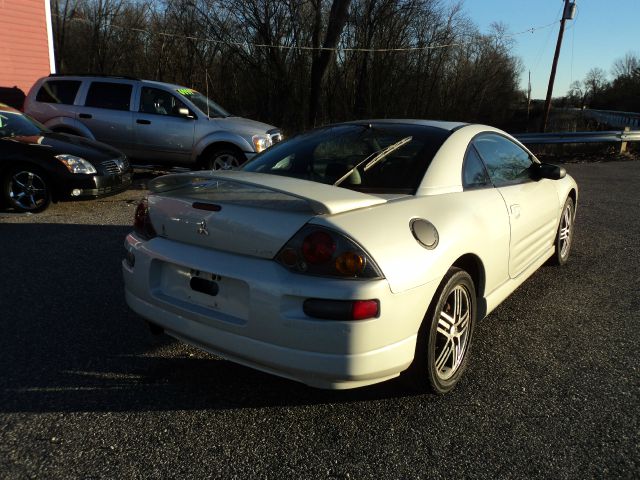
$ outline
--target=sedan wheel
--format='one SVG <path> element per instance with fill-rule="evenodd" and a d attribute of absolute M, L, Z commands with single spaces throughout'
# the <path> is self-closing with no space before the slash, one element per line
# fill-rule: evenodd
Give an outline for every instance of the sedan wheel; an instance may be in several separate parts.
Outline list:
<path fill-rule="evenodd" d="M 25 167 L 12 170 L 9 174 L 5 181 L 4 190 L 5 197 L 9 205 L 18 211 L 35 213 L 42 211 L 47 208 L 51 200 L 51 194 L 50 189 L 44 175 L 34 168 Z"/>
<path fill-rule="evenodd" d="M 446 393 L 453 389 L 461 377 L 467 365 L 476 315 L 476 297 L 474 284 L 468 273 L 458 268 L 451 268 L 443 280 L 436 293 L 419 331 L 415 358 L 405 377 L 412 386 L 420 390 L 428 390 L 441 394 Z"/>

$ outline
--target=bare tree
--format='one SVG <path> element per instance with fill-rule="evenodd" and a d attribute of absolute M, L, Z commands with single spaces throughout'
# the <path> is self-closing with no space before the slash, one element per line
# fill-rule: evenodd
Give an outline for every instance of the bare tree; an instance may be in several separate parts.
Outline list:
<path fill-rule="evenodd" d="M 576 80 L 571 83 L 567 94 L 568 100 L 571 104 L 580 108 L 583 108 L 585 104 L 587 95 L 587 91 L 584 84 L 580 80 Z"/>
<path fill-rule="evenodd" d="M 504 126 L 518 97 L 519 61 L 512 54 L 513 49 L 504 26 L 498 25 L 488 34 L 481 34 L 459 4 L 437 0 L 170 0 L 51 0 L 55 17 L 56 55 L 61 72 L 131 75 L 175 83 L 205 91 L 232 112 L 274 123 L 292 132 L 320 123 L 368 117 L 419 117 L 482 121 Z"/>
<path fill-rule="evenodd" d="M 606 85 L 606 73 L 602 68 L 596 67 L 590 70 L 586 75 L 584 80 L 584 84 L 589 96 L 593 97 L 597 96 Z"/>
<path fill-rule="evenodd" d="M 348 10 L 351 0 L 333 0 L 329 14 L 326 30 L 322 44 L 322 50 L 317 50 L 320 46 L 320 39 L 322 28 L 322 0 L 311 0 L 314 5 L 315 11 L 313 33 L 313 45 L 316 50 L 314 50 L 311 67 L 311 71 L 308 124 L 312 126 L 315 126 L 321 101 L 320 99 L 322 83 L 326 74 L 329 63 L 334 56 L 334 51 L 347 19 Z"/>
<path fill-rule="evenodd" d="M 623 77 L 631 77 L 635 75 L 640 68 L 640 57 L 636 53 L 632 52 L 627 52 L 624 57 L 615 60 L 612 67 L 611 71 L 614 78 Z"/>

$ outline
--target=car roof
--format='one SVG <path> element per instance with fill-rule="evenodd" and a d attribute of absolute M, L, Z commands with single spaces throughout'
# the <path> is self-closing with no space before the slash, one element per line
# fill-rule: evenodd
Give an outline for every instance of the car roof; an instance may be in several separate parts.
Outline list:
<path fill-rule="evenodd" d="M 61 79 L 94 80 L 92 79 L 103 80 L 124 80 L 139 81 L 146 85 L 149 85 L 163 87 L 175 90 L 176 89 L 189 88 L 181 85 L 157 81 L 144 79 L 128 76 L 94 74 L 51 74 L 44 78 Z"/>
<path fill-rule="evenodd" d="M 140 80 L 146 85 L 158 86 L 168 88 L 173 90 L 189 88 L 190 87 L 187 87 L 175 84 L 150 80 Z"/>
<path fill-rule="evenodd" d="M 453 131 L 469 124 L 464 122 L 458 122 L 434 120 L 416 119 L 364 119 L 366 120 L 361 120 L 345 122 L 344 124 L 359 124 L 368 123 L 380 125 L 381 124 L 394 124 L 417 125 L 437 128 L 448 131 Z"/>

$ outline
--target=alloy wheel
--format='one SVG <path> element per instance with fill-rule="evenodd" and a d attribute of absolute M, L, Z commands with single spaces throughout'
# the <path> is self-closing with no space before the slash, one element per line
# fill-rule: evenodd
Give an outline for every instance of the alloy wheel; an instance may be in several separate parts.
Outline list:
<path fill-rule="evenodd" d="M 230 170 L 235 168 L 239 166 L 239 162 L 237 158 L 233 155 L 229 153 L 221 153 L 214 158 L 212 162 L 212 170 Z"/>
<path fill-rule="evenodd" d="M 565 208 L 562 216 L 559 235 L 560 250 L 560 254 L 563 259 L 568 255 L 570 249 L 572 237 L 572 228 L 573 224 L 572 211 L 571 205 L 567 204 Z"/>
<path fill-rule="evenodd" d="M 14 206 L 24 211 L 31 211 L 36 210 L 46 205 L 48 198 L 48 194 L 46 182 L 37 174 L 31 171 L 19 171 L 14 173 L 11 177 L 9 185 L 9 198 Z"/>
<path fill-rule="evenodd" d="M 454 375 L 463 363 L 468 345 L 470 336 L 471 302 L 468 290 L 462 285 L 456 285 L 451 291 L 443 308 L 439 315 L 438 320 L 435 349 L 435 368 L 436 374 L 440 380 L 448 380 Z"/>

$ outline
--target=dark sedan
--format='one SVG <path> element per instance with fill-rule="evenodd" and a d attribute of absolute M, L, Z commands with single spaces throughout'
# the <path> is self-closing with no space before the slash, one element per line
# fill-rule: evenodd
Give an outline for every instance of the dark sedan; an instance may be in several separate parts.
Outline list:
<path fill-rule="evenodd" d="M 125 156 L 120 152 L 104 144 L 72 135 L 51 132 L 47 128 L 13 108 L 0 104 L 0 176 L 1 198 L 16 211 L 36 213 L 46 209 L 51 201 L 96 198 L 114 194 L 127 189 L 131 182 L 131 168 Z"/>

